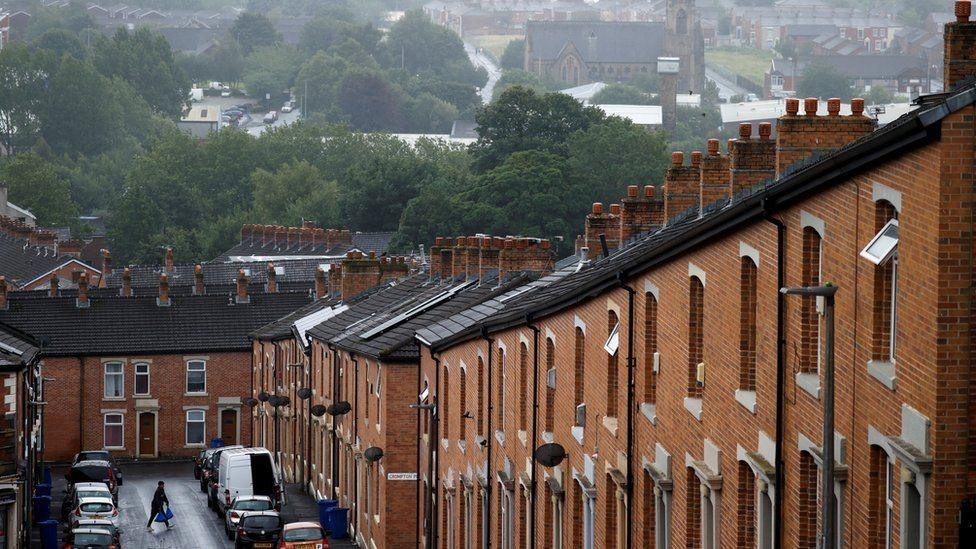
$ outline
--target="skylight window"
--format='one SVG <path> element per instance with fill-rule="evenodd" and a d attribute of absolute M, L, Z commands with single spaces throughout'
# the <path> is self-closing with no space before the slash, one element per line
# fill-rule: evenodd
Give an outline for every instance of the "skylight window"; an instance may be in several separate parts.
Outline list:
<path fill-rule="evenodd" d="M 886 223 L 861 252 L 860 255 L 876 265 L 886 264 L 897 251 L 899 236 L 899 228 L 897 219 L 892 219 Z"/>

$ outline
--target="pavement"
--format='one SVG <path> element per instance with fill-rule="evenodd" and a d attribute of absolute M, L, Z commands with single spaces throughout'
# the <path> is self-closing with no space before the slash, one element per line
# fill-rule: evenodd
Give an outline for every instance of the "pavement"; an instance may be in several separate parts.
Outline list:
<path fill-rule="evenodd" d="M 127 549 L 179 549 L 196 548 L 203 549 L 234 548 L 234 543 L 226 538 L 222 519 L 207 507 L 207 496 L 199 490 L 199 481 L 193 477 L 193 465 L 188 462 L 170 463 L 133 463 L 120 465 L 123 471 L 123 482 L 119 494 L 120 528 L 122 532 L 122 546 Z M 302 493 L 299 484 L 287 484 L 286 489 L 286 503 L 281 512 L 284 523 L 300 521 L 318 521 L 317 507 L 313 498 Z M 162 523 L 154 524 L 152 532 L 146 530 L 150 505 L 158 480 L 163 480 L 174 518 L 171 522 L 175 527 L 169 531 Z M 60 518 L 60 503 L 65 484 L 63 476 L 65 469 L 56 467 L 52 472 L 54 483 L 52 490 L 52 518 Z M 330 547 L 342 549 L 356 546 L 345 540 L 330 540 Z M 39 535 L 35 527 L 35 540 L 39 540 Z M 31 547 L 40 547 L 39 542 L 34 542 Z"/>
<path fill-rule="evenodd" d="M 706 67 L 705 72 L 706 78 L 716 84 L 718 88 L 720 97 L 727 100 L 736 95 L 745 95 L 751 92 L 737 85 L 728 79 L 725 78 L 713 70 Z"/>
<path fill-rule="evenodd" d="M 501 69 L 486 55 L 478 50 L 475 46 L 465 43 L 464 46 L 465 50 L 473 64 L 478 67 L 483 67 L 488 73 L 489 77 L 487 82 L 480 92 L 483 103 L 487 104 L 491 102 L 494 89 L 502 73 Z"/>

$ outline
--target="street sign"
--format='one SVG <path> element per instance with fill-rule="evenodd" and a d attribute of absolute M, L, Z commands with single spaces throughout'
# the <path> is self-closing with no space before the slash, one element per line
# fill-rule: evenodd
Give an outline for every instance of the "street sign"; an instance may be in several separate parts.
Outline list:
<path fill-rule="evenodd" d="M 676 57 L 657 57 L 657 72 L 660 74 L 677 74 L 679 71 L 680 63 L 680 59 Z"/>
<path fill-rule="evenodd" d="M 417 472 L 406 472 L 400 473 L 388 472 L 387 475 L 387 479 L 391 481 L 417 481 Z"/>

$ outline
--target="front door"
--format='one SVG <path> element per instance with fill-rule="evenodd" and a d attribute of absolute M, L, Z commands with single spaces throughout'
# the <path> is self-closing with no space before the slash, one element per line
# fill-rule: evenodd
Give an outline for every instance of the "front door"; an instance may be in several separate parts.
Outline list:
<path fill-rule="evenodd" d="M 237 411 L 232 409 L 224 409 L 221 413 L 221 437 L 225 445 L 234 445 L 238 443 L 237 438 Z"/>
<path fill-rule="evenodd" d="M 155 414 L 151 412 L 144 412 L 139 414 L 139 446 L 138 451 L 140 456 L 154 456 L 156 443 L 155 422 Z"/>

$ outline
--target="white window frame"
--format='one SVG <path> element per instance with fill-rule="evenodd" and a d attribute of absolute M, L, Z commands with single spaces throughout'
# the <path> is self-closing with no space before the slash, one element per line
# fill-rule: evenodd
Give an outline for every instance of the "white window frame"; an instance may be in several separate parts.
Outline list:
<path fill-rule="evenodd" d="M 125 447 L 124 429 L 125 421 L 125 417 L 123 413 L 119 412 L 108 412 L 103 415 L 103 448 L 108 449 L 124 449 Z M 116 426 L 119 428 L 120 434 L 121 445 L 115 446 L 109 446 L 107 443 L 107 430 L 110 426 L 114 427 Z M 118 417 L 119 419 L 118 423 L 108 423 L 108 417 Z"/>
<path fill-rule="evenodd" d="M 619 349 L 619 330 L 620 324 L 618 321 L 611 331 L 605 343 L 604 348 L 607 353 L 611 356 L 615 356 Z"/>
<path fill-rule="evenodd" d="M 186 394 L 191 394 L 195 395 L 197 394 L 202 395 L 206 394 L 207 384 L 207 377 L 206 373 L 207 363 L 205 360 L 197 360 L 195 359 L 186 361 L 185 390 Z M 199 391 L 190 391 L 190 375 L 191 371 L 195 372 L 202 371 L 203 375 L 203 389 Z M 203 366 L 202 370 L 196 369 L 191 370 L 191 365 L 201 365 Z"/>
<path fill-rule="evenodd" d="M 871 262 L 876 265 L 883 265 L 888 262 L 891 258 L 897 254 L 898 242 L 898 228 L 899 224 L 897 219 L 890 219 L 878 232 L 861 251 L 860 255 Z M 895 231 L 894 243 L 889 245 L 884 251 L 883 255 L 878 255 L 868 251 L 882 238 L 885 237 L 891 239 L 892 237 L 886 233 L 892 229 Z"/>
<path fill-rule="evenodd" d="M 206 444 L 206 410 L 197 408 L 198 409 L 190 409 L 186 410 L 185 415 L 184 429 L 185 431 L 185 444 L 188 446 L 197 446 Z M 202 434 L 201 442 L 190 441 L 189 436 L 190 429 L 189 428 L 191 423 L 200 423 L 203 429 Z M 201 419 L 191 419 L 191 414 L 197 414 L 197 413 L 201 414 Z"/>
<path fill-rule="evenodd" d="M 897 345 L 896 329 L 897 325 L 897 307 L 898 267 L 898 259 L 897 254 L 892 259 L 892 278 L 890 302 L 889 337 L 889 360 L 893 362 L 895 361 Z"/>
<path fill-rule="evenodd" d="M 124 372 L 124 362 L 117 361 L 103 363 L 103 395 L 105 399 L 125 399 L 124 390 L 125 385 Z M 109 376 L 118 377 L 118 394 L 109 394 Z M 109 372 L 109 367 L 114 367 L 118 366 L 118 372 Z"/>
<path fill-rule="evenodd" d="M 150 371 L 151 365 L 147 362 L 138 362 L 134 364 L 134 377 L 133 396 L 149 396 L 151 393 L 151 376 Z M 140 376 L 145 376 L 146 380 L 146 392 L 138 392 L 139 380 Z M 140 373 L 140 367 L 145 367 L 145 373 Z"/>
<path fill-rule="evenodd" d="M 887 549 L 892 549 L 893 535 L 894 492 L 895 474 L 893 462 L 886 452 L 881 452 L 883 458 L 885 490 L 885 534 L 884 547 Z"/>
<path fill-rule="evenodd" d="M 655 495 L 655 547 L 662 549 L 670 549 L 670 529 L 671 499 L 667 493 L 659 486 L 655 485 L 654 491 Z"/>

